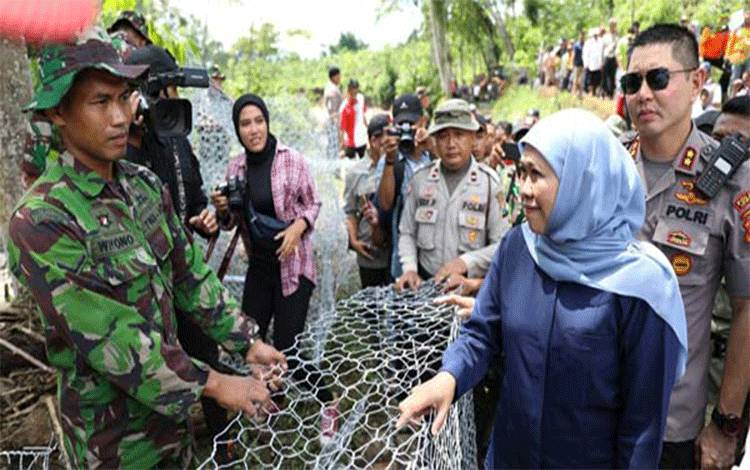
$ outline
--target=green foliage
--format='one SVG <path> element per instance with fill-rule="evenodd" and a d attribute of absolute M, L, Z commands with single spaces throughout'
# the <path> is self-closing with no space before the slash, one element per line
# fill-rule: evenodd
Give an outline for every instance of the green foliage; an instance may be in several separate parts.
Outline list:
<path fill-rule="evenodd" d="M 340 52 L 347 51 L 355 52 L 359 50 L 367 49 L 368 45 L 359 39 L 352 32 L 341 33 L 337 44 L 330 46 L 329 50 L 331 55 L 334 55 Z"/>
<path fill-rule="evenodd" d="M 245 60 L 230 59 L 227 70 L 227 82 L 225 86 L 231 94 L 237 95 L 247 92 L 254 92 L 266 97 L 278 94 L 294 94 L 302 91 L 308 98 L 316 99 L 327 81 L 327 70 L 330 65 L 337 65 L 342 71 L 342 84 L 355 77 L 360 83 L 360 90 L 375 104 L 388 107 L 396 95 L 407 92 L 413 92 L 418 85 L 426 86 L 434 92 L 440 89 L 436 68 L 431 59 L 430 47 L 427 41 L 418 40 L 394 48 L 388 47 L 381 51 L 360 50 L 355 52 L 345 51 L 318 59 L 307 59 L 293 58 L 277 61 L 263 59 Z"/>
<path fill-rule="evenodd" d="M 491 116 L 497 120 L 504 120 L 515 122 L 525 116 L 530 108 L 540 109 L 541 116 L 546 116 L 565 108 L 582 108 L 592 111 L 604 119 L 615 112 L 614 104 L 608 100 L 586 97 L 580 99 L 567 92 L 557 92 L 550 90 L 541 93 L 526 86 L 513 86 L 505 92 L 501 98 L 493 106 Z"/>
<path fill-rule="evenodd" d="M 169 50 L 174 56 L 179 64 L 185 65 L 189 62 L 202 62 L 202 52 L 199 44 L 207 42 L 207 34 L 200 21 L 192 16 L 185 16 L 173 5 L 167 0 L 103 0 L 99 25 L 105 29 L 111 25 L 122 10 L 136 10 L 145 15 L 149 35 L 154 44 Z"/>
<path fill-rule="evenodd" d="M 268 61 L 274 61 L 279 59 L 279 51 L 278 47 L 279 33 L 271 23 L 264 23 L 259 27 L 251 26 L 247 35 L 237 40 L 231 49 L 230 55 L 237 61 L 252 61 L 260 59 Z"/>

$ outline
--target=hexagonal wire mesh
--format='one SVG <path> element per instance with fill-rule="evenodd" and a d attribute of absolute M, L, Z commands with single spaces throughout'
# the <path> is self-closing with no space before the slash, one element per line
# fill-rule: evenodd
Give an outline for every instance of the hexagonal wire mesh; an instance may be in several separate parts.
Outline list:
<path fill-rule="evenodd" d="M 200 469 L 237 468 L 251 469 L 256 468 L 417 468 L 446 469 L 476 468 L 475 434 L 471 394 L 464 395 L 452 408 L 445 426 L 436 438 L 429 436 L 430 417 L 415 429 L 395 430 L 399 403 L 415 385 L 437 373 L 445 346 L 457 335 L 460 320 L 455 317 L 451 306 L 435 306 L 431 300 L 440 293 L 433 283 L 426 283 L 416 292 L 396 293 L 391 287 L 368 288 L 337 304 L 334 314 L 326 317 L 329 321 L 313 324 L 287 352 L 288 358 L 297 362 L 296 372 L 289 370 L 282 390 L 271 394 L 281 410 L 267 417 L 249 420 L 238 414 L 225 431 L 216 437 L 212 454 L 202 465 Z M 330 391 L 339 400 L 339 428 L 332 439 L 324 445 L 320 442 L 321 411 L 324 405 L 316 396 L 322 387 Z M 220 463 L 217 459 L 217 445 L 228 445 L 233 449 L 235 461 Z M 324 346 L 321 351 L 317 342 L 322 339 Z"/>
<path fill-rule="evenodd" d="M 21 450 L 4 451 L 0 452 L 0 468 L 5 469 L 29 470 L 34 469 L 40 469 L 47 470 L 50 466 L 50 456 L 55 451 L 56 445 L 55 446 L 25 447 Z"/>
<path fill-rule="evenodd" d="M 201 468 L 317 467 L 476 468 L 473 410 L 471 396 L 465 396 L 454 406 L 444 430 L 433 440 L 429 435 L 429 419 L 416 430 L 396 431 L 397 405 L 419 381 L 436 373 L 443 349 L 459 327 L 450 307 L 435 307 L 430 302 L 437 291 L 427 283 L 417 294 L 396 295 L 391 288 L 366 289 L 336 304 L 337 296 L 356 290 L 356 262 L 353 254 L 348 252 L 341 198 L 343 191 L 343 174 L 353 162 L 338 159 L 328 141 L 325 116 L 316 116 L 306 98 L 290 96 L 268 98 L 271 131 L 281 142 L 303 152 L 323 203 L 313 236 L 313 241 L 318 277 L 309 312 L 306 330 L 288 353 L 290 359 L 298 359 L 298 374 L 288 373 L 284 390 L 274 396 L 283 405 L 282 411 L 264 420 L 249 421 L 238 415 L 218 438 L 218 442 L 232 442 L 239 459 L 222 467 L 216 459 L 216 449 Z M 197 90 L 191 96 L 196 126 L 193 141 L 207 191 L 221 182 L 230 156 L 241 152 L 231 120 L 232 101 L 213 91 Z M 331 442 L 322 447 L 319 441 L 321 403 L 316 392 L 323 388 L 332 391 L 339 398 L 340 428 Z M 224 283 L 237 298 L 241 297 L 247 258 L 239 247 Z M 231 236 L 223 233 L 210 264 L 216 269 Z"/>

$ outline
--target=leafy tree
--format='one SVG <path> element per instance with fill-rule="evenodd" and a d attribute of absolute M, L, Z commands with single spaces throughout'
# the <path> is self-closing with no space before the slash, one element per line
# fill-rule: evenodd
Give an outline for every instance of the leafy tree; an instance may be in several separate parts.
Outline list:
<path fill-rule="evenodd" d="M 279 33 L 271 23 L 264 23 L 259 27 L 251 26 L 248 35 L 237 40 L 231 49 L 231 55 L 237 61 L 263 59 L 272 61 L 278 59 L 279 50 L 278 47 Z"/>
<path fill-rule="evenodd" d="M 353 33 L 349 32 L 341 33 L 337 44 L 330 46 L 329 50 L 331 55 L 338 53 L 338 52 L 349 51 L 355 52 L 359 50 L 367 49 L 368 45 L 364 42 L 357 38 Z"/>
<path fill-rule="evenodd" d="M 199 44 L 207 39 L 207 32 L 201 21 L 191 16 L 185 16 L 167 0 L 103 0 L 99 24 L 105 29 L 111 25 L 122 10 L 134 10 L 142 13 L 146 19 L 149 35 L 154 44 L 169 50 L 174 56 L 179 64 L 184 65 L 190 62 L 202 62 L 203 55 Z"/>

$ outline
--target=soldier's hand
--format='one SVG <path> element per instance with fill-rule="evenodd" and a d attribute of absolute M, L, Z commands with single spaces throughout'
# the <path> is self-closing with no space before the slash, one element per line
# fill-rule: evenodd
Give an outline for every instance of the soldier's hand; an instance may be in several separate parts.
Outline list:
<path fill-rule="evenodd" d="M 400 292 L 407 288 L 411 288 L 411 289 L 416 291 L 422 283 L 422 280 L 416 272 L 412 271 L 407 271 L 398 279 L 395 286 L 397 291 Z"/>
<path fill-rule="evenodd" d="M 280 365 L 268 366 L 257 364 L 251 364 L 250 366 L 251 372 L 254 377 L 262 382 L 273 392 L 280 390 L 281 388 L 285 371 Z"/>
<path fill-rule="evenodd" d="M 370 250 L 372 250 L 372 246 L 368 243 L 358 240 L 354 240 L 349 243 L 354 250 L 365 258 L 371 260 L 374 258 L 370 253 Z"/>
<path fill-rule="evenodd" d="M 223 195 L 220 191 L 213 191 L 211 194 L 211 201 L 214 206 L 219 213 L 223 214 L 229 211 L 229 204 L 228 197 Z"/>
<path fill-rule="evenodd" d="M 475 298 L 471 297 L 463 296 L 453 294 L 451 295 L 438 297 L 433 300 L 433 304 L 444 305 L 453 305 L 457 307 L 456 312 L 457 315 L 465 319 L 471 316 L 471 313 L 475 304 Z"/>
<path fill-rule="evenodd" d="M 734 465 L 737 443 L 737 439 L 727 436 L 713 423 L 709 423 L 702 431 L 696 441 L 695 445 L 696 457 L 695 461 L 700 464 L 700 468 L 705 469 L 729 469 Z"/>
<path fill-rule="evenodd" d="M 468 267 L 464 261 L 459 257 L 457 257 L 452 260 L 445 263 L 438 271 L 434 277 L 436 283 L 442 283 L 446 278 L 452 274 L 465 275 L 468 271 Z"/>
<path fill-rule="evenodd" d="M 218 224 L 215 215 L 207 209 L 204 209 L 199 215 L 191 217 L 189 220 L 190 225 L 197 231 L 204 234 L 211 235 L 218 231 Z"/>
<path fill-rule="evenodd" d="M 271 367 L 278 366 L 285 372 L 288 368 L 287 361 L 285 355 L 277 350 L 272 346 L 258 339 L 253 344 L 251 348 L 249 349 L 245 359 L 248 364 L 258 364 Z"/>
<path fill-rule="evenodd" d="M 210 369 L 203 395 L 215 399 L 223 408 L 233 411 L 242 411 L 248 419 L 259 414 L 265 414 L 273 409 L 270 394 L 264 383 L 253 377 L 234 376 L 222 374 Z"/>
<path fill-rule="evenodd" d="M 444 424 L 455 394 L 456 380 L 452 375 L 446 372 L 440 372 L 430 380 L 414 388 L 409 396 L 399 404 L 400 415 L 396 425 L 397 430 L 408 424 L 417 424 L 421 421 L 421 417 L 433 409 L 437 413 L 431 429 L 432 435 L 437 435 Z"/>

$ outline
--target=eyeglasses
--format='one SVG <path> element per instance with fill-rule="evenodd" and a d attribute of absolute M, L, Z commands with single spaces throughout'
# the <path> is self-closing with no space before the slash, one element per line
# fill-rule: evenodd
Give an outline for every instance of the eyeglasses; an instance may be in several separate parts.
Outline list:
<path fill-rule="evenodd" d="M 644 75 L 650 90 L 657 91 L 665 89 L 669 83 L 671 74 L 686 72 L 691 72 L 697 69 L 697 67 L 679 70 L 669 70 L 664 67 L 660 67 L 649 70 L 644 74 L 636 72 L 627 73 L 621 77 L 621 87 L 624 93 L 628 95 L 637 93 L 641 89 Z"/>

